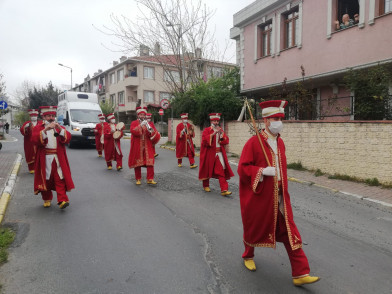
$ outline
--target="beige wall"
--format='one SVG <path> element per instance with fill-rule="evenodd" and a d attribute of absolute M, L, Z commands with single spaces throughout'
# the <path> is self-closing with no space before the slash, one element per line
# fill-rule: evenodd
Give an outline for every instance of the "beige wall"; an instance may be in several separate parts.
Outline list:
<path fill-rule="evenodd" d="M 345 123 L 337 122 L 303 122 L 285 121 L 282 136 L 286 146 L 287 163 L 301 162 L 303 166 L 309 169 L 319 169 L 323 172 L 334 174 L 336 173 L 356 177 L 363 179 L 376 178 L 383 183 L 392 183 L 392 122 L 349 122 Z M 228 133 L 230 140 L 230 146 L 229 151 L 240 155 L 243 147 L 246 142 L 250 137 L 248 124 L 235 122 L 228 123 Z"/>
<path fill-rule="evenodd" d="M 200 128 L 197 126 L 195 126 L 195 137 L 193 140 L 194 143 L 196 147 L 200 147 L 201 139 L 200 140 L 201 133 Z M 180 119 L 174 119 L 173 121 L 172 136 L 173 139 L 172 142 L 174 145 L 176 141 L 176 129 L 178 125 L 178 124 L 182 122 Z M 191 120 L 187 121 L 191 124 L 193 124 L 193 122 Z"/>

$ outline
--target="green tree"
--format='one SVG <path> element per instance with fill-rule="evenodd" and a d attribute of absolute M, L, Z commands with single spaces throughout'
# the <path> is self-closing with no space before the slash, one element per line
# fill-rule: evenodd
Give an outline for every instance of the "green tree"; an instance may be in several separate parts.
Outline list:
<path fill-rule="evenodd" d="M 226 71 L 223 77 L 219 78 L 212 78 L 205 82 L 194 83 L 191 88 L 184 93 L 176 93 L 172 103 L 177 117 L 180 113 L 189 112 L 189 117 L 194 123 L 202 128 L 209 124 L 209 114 L 214 112 L 221 113 L 223 118 L 226 120 L 232 120 L 237 119 L 241 111 L 243 103 L 238 97 L 240 96 L 240 77 L 238 68 L 234 68 Z"/>
<path fill-rule="evenodd" d="M 383 65 L 378 65 L 374 67 L 360 70 L 351 70 L 345 75 L 344 80 L 347 87 L 355 94 L 354 111 L 354 116 L 355 120 L 375 120 L 392 119 L 392 110 L 389 109 L 390 98 L 388 92 L 389 84 L 392 79 L 391 69 Z"/>
<path fill-rule="evenodd" d="M 109 101 L 107 99 L 106 101 L 102 101 L 100 102 L 100 106 L 102 111 L 105 116 L 109 114 L 114 112 L 115 107 L 116 106 Z"/>
<path fill-rule="evenodd" d="M 29 121 L 30 119 L 30 115 L 25 111 L 20 111 L 16 113 L 14 117 L 14 124 L 22 126 L 24 122 Z"/>
<path fill-rule="evenodd" d="M 58 102 L 58 96 L 61 92 L 61 91 L 53 86 L 52 82 L 49 82 L 47 86 L 39 88 L 35 87 L 31 90 L 29 90 L 28 96 L 29 104 L 29 108 L 32 109 L 37 109 L 41 106 L 57 106 Z"/>

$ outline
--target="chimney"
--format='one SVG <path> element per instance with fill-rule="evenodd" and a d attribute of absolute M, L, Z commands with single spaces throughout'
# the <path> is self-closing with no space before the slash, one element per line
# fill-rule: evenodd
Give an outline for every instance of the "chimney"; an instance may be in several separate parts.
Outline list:
<path fill-rule="evenodd" d="M 122 56 L 120 59 L 120 62 L 124 62 L 127 58 L 126 56 Z"/>
<path fill-rule="evenodd" d="M 99 74 L 103 72 L 102 69 L 98 69 L 98 72 Z"/>
<path fill-rule="evenodd" d="M 116 66 L 118 63 L 118 61 L 113 61 L 113 66 Z"/>
<path fill-rule="evenodd" d="M 154 46 L 154 55 L 158 56 L 159 54 L 160 56 L 160 45 L 157 41 Z"/>
<path fill-rule="evenodd" d="M 202 56 L 201 57 L 202 53 L 201 48 L 196 48 L 195 52 L 196 58 L 200 59 Z"/>
<path fill-rule="evenodd" d="M 140 47 L 139 51 L 140 49 L 139 55 L 142 56 L 149 56 L 149 48 L 146 46 L 142 44 L 141 43 Z"/>

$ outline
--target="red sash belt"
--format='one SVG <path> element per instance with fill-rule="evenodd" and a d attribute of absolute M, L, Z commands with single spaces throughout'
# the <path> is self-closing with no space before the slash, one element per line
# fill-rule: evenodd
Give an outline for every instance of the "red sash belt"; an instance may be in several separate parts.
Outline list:
<path fill-rule="evenodd" d="M 46 151 L 46 155 L 48 155 L 57 154 L 57 149 L 53 149 L 47 148 L 44 150 Z"/>

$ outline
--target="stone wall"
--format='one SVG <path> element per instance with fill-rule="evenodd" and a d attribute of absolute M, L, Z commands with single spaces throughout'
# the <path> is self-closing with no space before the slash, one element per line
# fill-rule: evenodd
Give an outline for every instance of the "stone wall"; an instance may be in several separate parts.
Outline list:
<path fill-rule="evenodd" d="M 310 169 L 319 169 L 324 173 L 346 175 L 363 179 L 376 178 L 383 183 L 392 183 L 392 121 L 366 122 L 361 121 L 339 122 L 317 121 L 285 121 L 282 136 L 286 146 L 287 163 L 301 162 L 304 167 Z M 225 123 L 225 131 L 231 140 L 227 151 L 240 155 L 244 145 L 251 136 L 248 124 L 244 122 L 233 121 Z M 200 147 L 201 133 L 199 127 L 195 127 L 196 135 L 194 140 L 195 146 Z M 174 120 L 174 130 L 181 121 Z M 175 133 L 173 143 L 175 142 Z"/>
<path fill-rule="evenodd" d="M 353 121 L 349 122 L 303 121 L 284 121 L 284 129 L 282 134 L 286 147 L 287 163 L 301 162 L 303 166 L 309 169 L 319 169 L 323 172 L 331 174 L 338 174 L 347 175 L 363 179 L 376 178 L 383 183 L 392 183 L 392 121 L 368 122 Z M 228 123 L 228 133 L 230 140 L 230 152 L 240 154 L 244 145 L 250 137 L 248 123 L 233 122 Z"/>

